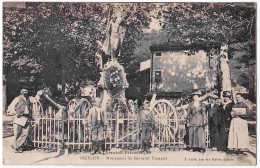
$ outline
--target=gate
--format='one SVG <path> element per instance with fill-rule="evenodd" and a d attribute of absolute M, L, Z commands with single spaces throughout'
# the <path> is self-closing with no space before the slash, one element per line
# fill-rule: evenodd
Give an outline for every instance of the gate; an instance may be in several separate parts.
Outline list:
<path fill-rule="evenodd" d="M 59 148 L 63 148 L 63 126 L 64 121 L 62 117 L 62 112 L 60 111 L 56 113 L 51 107 L 47 109 L 44 111 L 40 103 L 38 102 L 34 102 L 32 106 L 32 116 L 34 120 L 30 121 L 32 126 L 31 129 L 31 139 L 33 144 L 36 149 L 40 149 L 50 151 L 55 151 L 59 149 Z"/>

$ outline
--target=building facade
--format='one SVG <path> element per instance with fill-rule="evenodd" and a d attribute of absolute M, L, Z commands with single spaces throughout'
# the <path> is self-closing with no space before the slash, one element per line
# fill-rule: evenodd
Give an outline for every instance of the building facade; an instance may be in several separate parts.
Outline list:
<path fill-rule="evenodd" d="M 213 46 L 208 47 L 200 46 L 181 46 L 177 44 L 169 44 L 157 45 L 151 46 L 150 49 L 152 53 L 151 56 L 150 81 L 150 92 L 166 92 L 181 93 L 192 89 L 192 84 L 195 83 L 197 84 L 200 90 L 205 90 L 216 87 L 213 81 L 217 81 L 216 80 L 217 75 L 213 75 L 218 72 L 218 56 L 217 52 L 212 52 L 212 49 L 216 51 L 220 48 Z"/>

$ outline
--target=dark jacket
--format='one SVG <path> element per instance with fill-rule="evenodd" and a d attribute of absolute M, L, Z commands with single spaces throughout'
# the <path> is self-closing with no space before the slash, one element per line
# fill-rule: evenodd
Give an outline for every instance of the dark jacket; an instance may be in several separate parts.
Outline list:
<path fill-rule="evenodd" d="M 234 104 L 234 103 L 232 100 L 231 102 L 226 105 L 227 106 L 222 105 L 222 109 L 221 118 L 220 122 L 223 127 L 229 128 L 230 126 L 231 118 L 232 118 L 231 114 L 232 108 Z"/>
<path fill-rule="evenodd" d="M 208 112 L 208 124 L 210 125 L 215 124 L 213 125 L 218 125 L 220 122 L 222 110 L 222 107 L 216 104 L 213 105 L 213 107 L 211 107 L 211 104 L 207 104 L 209 105 L 206 105 L 206 108 Z"/>

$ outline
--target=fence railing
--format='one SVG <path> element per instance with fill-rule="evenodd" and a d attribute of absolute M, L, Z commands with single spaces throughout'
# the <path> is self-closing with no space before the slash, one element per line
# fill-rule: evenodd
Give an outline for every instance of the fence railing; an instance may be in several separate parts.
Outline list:
<path fill-rule="evenodd" d="M 43 110 L 40 104 L 36 104 L 34 108 L 38 115 L 34 115 L 34 120 L 30 122 L 32 126 L 31 133 L 32 140 L 34 147 L 41 149 L 47 149 L 45 150 L 55 151 L 65 147 L 71 150 L 91 150 L 91 145 L 92 133 L 88 126 L 88 113 L 84 114 L 68 114 L 69 110 L 65 111 L 60 110 L 56 112 L 54 109 L 50 108 L 44 111 Z M 104 135 L 106 149 L 118 148 L 137 149 L 141 148 L 141 134 L 139 130 L 138 120 L 138 116 L 137 112 L 132 112 L 128 111 L 125 113 L 114 112 L 108 113 L 108 125 L 107 130 Z M 152 147 L 157 147 L 161 149 L 168 149 L 172 150 L 177 149 L 182 149 L 186 147 L 185 137 L 187 133 L 186 126 L 186 119 L 179 114 L 178 117 L 165 119 L 166 118 L 158 118 L 157 121 L 156 132 L 155 130 L 152 136 Z M 208 148 L 210 143 L 208 126 L 205 127 L 205 137 L 207 146 Z M 77 105 L 77 101 L 72 101 L 66 109 L 73 108 Z M 164 126 L 166 122 L 168 126 Z"/>
<path fill-rule="evenodd" d="M 48 109 L 44 112 L 43 112 L 32 121 L 30 121 L 32 126 L 31 131 L 31 137 L 34 147 L 41 149 L 50 150 L 58 150 L 63 147 L 62 138 L 64 121 L 62 118 L 58 117 L 54 110 L 50 109 Z"/>

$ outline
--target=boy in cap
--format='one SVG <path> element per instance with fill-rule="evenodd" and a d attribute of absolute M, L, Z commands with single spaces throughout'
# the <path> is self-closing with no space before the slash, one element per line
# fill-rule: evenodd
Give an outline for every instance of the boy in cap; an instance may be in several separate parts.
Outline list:
<path fill-rule="evenodd" d="M 88 121 L 89 127 L 92 132 L 92 150 L 90 154 L 93 155 L 97 152 L 100 153 L 102 153 L 102 145 L 104 142 L 104 131 L 106 130 L 108 123 L 107 115 L 104 109 L 103 111 L 100 106 L 101 104 L 101 99 L 96 97 L 94 106 L 89 110 Z"/>
<path fill-rule="evenodd" d="M 142 145 L 143 151 L 144 153 L 148 153 L 150 149 L 151 143 L 151 134 L 154 127 L 154 117 L 152 112 L 149 108 L 150 104 L 149 101 L 145 100 L 143 104 L 143 108 L 140 112 L 139 115 L 139 126 L 142 136 Z"/>

